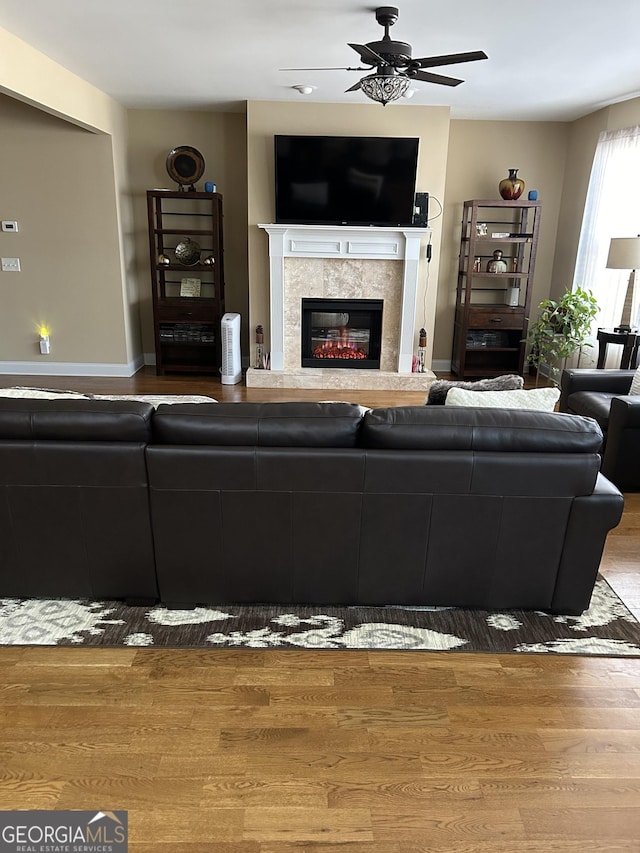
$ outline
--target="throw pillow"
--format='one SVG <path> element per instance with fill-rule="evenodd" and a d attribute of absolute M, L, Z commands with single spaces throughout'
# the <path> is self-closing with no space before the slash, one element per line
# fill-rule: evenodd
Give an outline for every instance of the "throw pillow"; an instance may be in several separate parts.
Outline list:
<path fill-rule="evenodd" d="M 492 378 L 468 381 L 437 380 L 430 385 L 428 396 L 425 402 L 426 405 L 444 405 L 449 390 L 453 388 L 459 388 L 476 391 L 497 391 L 522 389 L 524 385 L 524 377 L 513 374 L 507 374 Z"/>
<path fill-rule="evenodd" d="M 447 395 L 445 405 L 461 407 L 484 407 L 510 409 L 523 409 L 553 412 L 560 395 L 559 388 L 548 387 L 528 390 L 494 391 L 477 392 L 459 388 L 451 388 Z"/>
<path fill-rule="evenodd" d="M 634 374 L 629 392 L 629 395 L 640 395 L 640 367 L 638 367 Z"/>

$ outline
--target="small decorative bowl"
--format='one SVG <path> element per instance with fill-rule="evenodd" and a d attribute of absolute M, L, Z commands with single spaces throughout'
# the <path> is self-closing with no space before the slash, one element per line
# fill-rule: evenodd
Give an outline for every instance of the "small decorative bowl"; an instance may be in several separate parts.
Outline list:
<path fill-rule="evenodd" d="M 200 260 L 201 248 L 199 244 L 189 238 L 187 238 L 176 245 L 175 252 L 176 260 L 181 264 L 190 266 L 199 263 Z"/>

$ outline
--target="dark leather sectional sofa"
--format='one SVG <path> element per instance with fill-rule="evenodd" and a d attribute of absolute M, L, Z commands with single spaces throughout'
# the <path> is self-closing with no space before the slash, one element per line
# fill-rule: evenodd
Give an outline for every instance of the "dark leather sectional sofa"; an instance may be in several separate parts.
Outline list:
<path fill-rule="evenodd" d="M 620 521 L 623 495 L 599 473 L 602 432 L 595 421 L 574 416 L 516 410 L 404 407 L 366 411 L 347 403 L 186 404 L 158 406 L 128 401 L 0 399 L 0 597 L 122 598 L 134 604 L 159 600 L 172 607 L 230 603 L 391 604 L 537 609 L 577 615 L 588 606 L 607 533 Z"/>
<path fill-rule="evenodd" d="M 640 492 L 640 397 L 628 395 L 635 370 L 570 368 L 563 371 L 561 378 L 561 394 L 559 402 L 559 411 L 590 417 L 596 420 L 603 431 L 604 441 L 602 456 L 602 473 L 624 492 Z"/>

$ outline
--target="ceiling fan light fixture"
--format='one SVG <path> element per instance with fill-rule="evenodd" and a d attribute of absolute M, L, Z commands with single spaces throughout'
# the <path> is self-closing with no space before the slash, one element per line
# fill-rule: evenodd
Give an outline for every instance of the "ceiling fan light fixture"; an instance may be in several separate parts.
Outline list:
<path fill-rule="evenodd" d="M 364 77 L 360 82 L 362 91 L 371 99 L 382 104 L 383 106 L 404 96 L 411 86 L 411 80 L 406 77 L 398 75 L 389 75 L 374 74 Z"/>

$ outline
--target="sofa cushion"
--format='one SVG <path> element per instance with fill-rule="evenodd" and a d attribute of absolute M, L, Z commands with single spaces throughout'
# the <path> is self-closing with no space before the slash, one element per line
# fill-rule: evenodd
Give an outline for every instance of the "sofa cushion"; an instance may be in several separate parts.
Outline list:
<path fill-rule="evenodd" d="M 283 403 L 241 403 L 159 406 L 153 420 L 154 441 L 158 443 L 221 446 L 325 447 L 356 447 L 358 440 L 358 432 L 363 410 L 358 404 L 344 403 L 287 402 Z"/>
<path fill-rule="evenodd" d="M 428 394 L 425 404 L 430 405 L 444 405 L 449 390 L 453 388 L 460 388 L 477 391 L 510 390 L 522 389 L 524 384 L 524 377 L 514 374 L 505 375 L 472 381 L 437 380 L 430 385 Z"/>
<path fill-rule="evenodd" d="M 578 391 L 569 395 L 567 399 L 567 406 L 569 411 L 587 417 L 594 418 L 598 423 L 603 431 L 606 433 L 609 419 L 612 399 L 617 395 L 611 392 L 597 391 Z"/>
<path fill-rule="evenodd" d="M 28 441 L 43 440 L 75 442 L 81 441 L 136 442 L 149 442 L 151 435 L 151 416 L 154 408 L 148 403 L 119 401 L 110 402 L 81 399 L 22 399 L 0 398 L 0 439 L 24 440 Z"/>
<path fill-rule="evenodd" d="M 518 452 L 598 453 L 602 442 L 602 431 L 596 422 L 589 418 L 553 413 L 508 409 L 440 407 L 417 407 L 375 408 L 364 415 L 361 431 L 361 445 L 368 448 L 428 450 L 464 450 Z"/>
<path fill-rule="evenodd" d="M 559 389 L 550 387 L 525 390 L 486 391 L 480 392 L 459 388 L 454 388 L 449 391 L 445 402 L 445 406 L 495 408 L 520 409 L 553 412 L 560 395 Z"/>
<path fill-rule="evenodd" d="M 631 386 L 629 391 L 629 395 L 640 395 L 640 367 L 638 367 L 635 372 L 632 379 Z"/>

